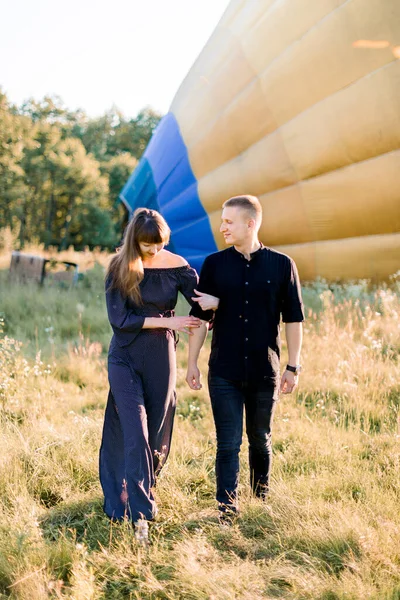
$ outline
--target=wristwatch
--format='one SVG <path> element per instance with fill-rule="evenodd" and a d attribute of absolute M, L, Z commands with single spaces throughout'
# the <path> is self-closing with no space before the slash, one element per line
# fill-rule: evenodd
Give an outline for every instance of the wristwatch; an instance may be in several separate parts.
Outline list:
<path fill-rule="evenodd" d="M 302 369 L 301 365 L 298 365 L 292 366 L 288 364 L 286 367 L 286 371 L 287 370 L 294 373 L 296 376 L 299 375 Z"/>

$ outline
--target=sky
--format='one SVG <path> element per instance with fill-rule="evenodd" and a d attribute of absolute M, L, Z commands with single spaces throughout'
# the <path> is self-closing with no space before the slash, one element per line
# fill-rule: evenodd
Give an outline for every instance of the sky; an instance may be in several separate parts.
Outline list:
<path fill-rule="evenodd" d="M 81 108 L 91 117 L 102 115 L 114 105 L 120 109 L 126 117 L 134 117 L 142 107 L 149 106 L 163 113 L 167 112 L 176 91 L 217 24 L 228 4 L 229 0 L 107 0 L 18 0 L 14 2 L 3 0 L 0 4 L 2 17 L 0 36 L 0 86 L 12 103 L 20 104 L 30 96 L 38 100 L 47 95 L 58 95 L 70 110 Z"/>

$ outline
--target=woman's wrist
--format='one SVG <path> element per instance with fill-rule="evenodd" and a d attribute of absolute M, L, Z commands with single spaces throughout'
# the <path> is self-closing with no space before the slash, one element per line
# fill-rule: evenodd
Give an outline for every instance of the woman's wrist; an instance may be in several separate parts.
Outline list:
<path fill-rule="evenodd" d="M 170 324 L 169 326 L 167 322 L 166 323 L 167 319 L 163 317 L 146 317 L 145 319 L 143 328 L 149 328 L 147 329 L 156 328 L 170 328 Z"/>

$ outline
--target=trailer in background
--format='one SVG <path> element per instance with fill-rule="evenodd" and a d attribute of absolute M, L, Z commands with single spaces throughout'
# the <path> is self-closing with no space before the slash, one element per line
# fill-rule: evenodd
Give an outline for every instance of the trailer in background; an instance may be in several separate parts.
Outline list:
<path fill-rule="evenodd" d="M 60 261 L 14 251 L 12 254 L 9 272 L 10 280 L 22 283 L 35 282 L 41 285 L 45 282 L 54 283 L 60 283 L 69 286 L 73 285 L 78 281 L 79 273 L 79 268 L 77 264 L 69 261 Z"/>

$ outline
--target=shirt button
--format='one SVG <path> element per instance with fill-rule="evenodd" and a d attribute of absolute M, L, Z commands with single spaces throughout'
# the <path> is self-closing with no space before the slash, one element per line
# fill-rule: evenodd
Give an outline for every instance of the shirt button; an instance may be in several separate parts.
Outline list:
<path fill-rule="evenodd" d="M 248 304 L 249 303 L 246 299 L 245 303 Z"/>
<path fill-rule="evenodd" d="M 245 357 L 246 361 L 248 358 L 246 355 Z"/>
<path fill-rule="evenodd" d="M 242 315 L 239 315 L 239 318 L 243 318 Z"/>
<path fill-rule="evenodd" d="M 248 285 L 248 282 L 246 280 L 245 285 Z"/>
<path fill-rule="evenodd" d="M 250 266 L 248 263 L 247 265 L 248 269 Z"/>
<path fill-rule="evenodd" d="M 248 321 L 248 319 L 245 319 L 246 324 Z"/>
<path fill-rule="evenodd" d="M 246 343 L 248 340 L 248 338 L 245 338 Z"/>

